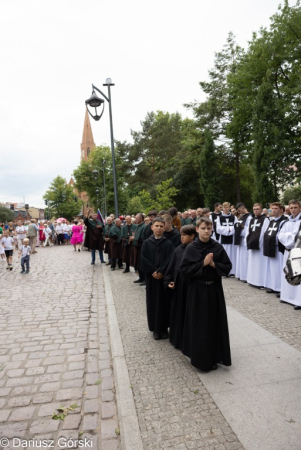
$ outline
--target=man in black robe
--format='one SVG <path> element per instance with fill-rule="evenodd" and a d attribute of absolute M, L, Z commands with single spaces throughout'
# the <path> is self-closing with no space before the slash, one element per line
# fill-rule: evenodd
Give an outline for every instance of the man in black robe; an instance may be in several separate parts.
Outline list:
<path fill-rule="evenodd" d="M 146 290 L 147 315 L 149 330 L 153 332 L 154 339 L 167 339 L 169 335 L 167 330 L 169 325 L 169 297 L 164 286 L 163 278 L 165 273 L 174 249 L 172 243 L 163 236 L 165 225 L 164 220 L 160 218 L 154 218 L 152 225 L 153 234 L 143 243 L 141 251 L 140 269 L 145 274 Z"/>
<path fill-rule="evenodd" d="M 83 220 L 87 228 L 86 230 L 86 234 L 84 243 L 84 247 L 88 248 L 91 252 L 91 264 L 94 265 L 95 263 L 95 253 L 98 249 L 101 263 L 105 263 L 103 256 L 103 249 L 104 245 L 103 236 L 103 223 L 99 220 L 97 220 L 97 213 L 90 214 L 92 210 L 88 210 L 88 216 Z"/>
<path fill-rule="evenodd" d="M 181 240 L 182 244 L 176 248 L 172 256 L 164 277 L 164 284 L 171 290 L 170 309 L 169 332 L 169 340 L 175 348 L 181 348 L 186 308 L 186 303 L 188 288 L 188 281 L 183 279 L 183 275 L 180 271 L 180 266 L 184 252 L 187 246 L 192 243 L 195 237 L 195 227 L 192 225 L 186 225 L 181 228 Z"/>
<path fill-rule="evenodd" d="M 121 221 L 118 217 L 118 219 L 116 219 L 114 225 L 110 228 L 109 235 L 110 240 L 111 260 L 111 270 L 114 271 L 116 267 L 116 261 L 119 269 L 123 267 L 122 261 L 121 232 Z"/>
<path fill-rule="evenodd" d="M 138 225 L 132 224 L 132 220 L 131 216 L 127 215 L 125 218 L 125 225 L 121 228 L 122 250 L 122 260 L 125 264 L 126 266 L 123 272 L 124 273 L 128 273 L 130 270 L 130 265 L 132 261 L 131 255 L 132 253 L 132 246 L 133 240 L 129 239 L 134 236 L 134 233 Z"/>
<path fill-rule="evenodd" d="M 210 219 L 203 217 L 196 222 L 199 236 L 192 244 L 188 245 L 185 251 L 180 268 L 184 278 L 189 281 L 187 297 L 187 304 L 182 343 L 182 352 L 191 359 L 191 364 L 201 370 L 208 371 L 216 369 L 218 363 L 228 366 L 231 366 L 231 357 L 225 300 L 223 290 L 221 278 L 228 275 L 232 266 L 231 262 L 222 245 L 210 238 L 212 231 L 212 223 Z"/>
<path fill-rule="evenodd" d="M 162 217 L 165 223 L 165 227 L 164 236 L 166 239 L 170 240 L 173 245 L 175 248 L 181 245 L 181 237 L 180 233 L 177 228 L 173 228 L 173 221 L 172 216 L 168 214 L 164 214 L 163 217 Z"/>

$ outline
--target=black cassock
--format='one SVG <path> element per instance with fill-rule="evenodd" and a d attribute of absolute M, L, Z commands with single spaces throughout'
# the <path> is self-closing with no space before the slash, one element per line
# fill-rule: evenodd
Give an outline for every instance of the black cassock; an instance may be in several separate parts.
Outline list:
<path fill-rule="evenodd" d="M 164 286 L 163 278 L 159 280 L 155 279 L 152 275 L 155 271 L 164 275 L 173 252 L 174 248 L 171 242 L 165 238 L 157 239 L 152 234 L 143 244 L 141 250 L 140 269 L 145 274 L 146 290 L 146 296 L 147 314 L 149 330 L 156 333 L 162 333 L 166 332 L 169 325 L 169 308 L 170 298 Z"/>
<path fill-rule="evenodd" d="M 183 255 L 187 246 L 182 244 L 176 248 L 172 256 L 164 278 L 164 283 L 167 289 L 171 290 L 170 311 L 169 328 L 170 341 L 175 348 L 181 348 L 185 316 L 186 308 L 186 303 L 188 287 L 188 281 L 184 279 L 182 274 L 179 270 Z M 175 282 L 175 288 L 173 289 L 167 288 L 170 282 Z"/>
<path fill-rule="evenodd" d="M 226 308 L 221 278 L 223 276 L 227 276 L 230 272 L 232 265 L 230 260 L 222 245 L 211 239 L 206 243 L 197 238 L 194 242 L 188 245 L 183 256 L 180 268 L 184 278 L 188 280 L 189 284 L 187 296 L 187 306 L 184 327 L 182 345 L 182 352 L 187 356 L 191 358 L 191 364 L 200 369 L 206 371 L 210 370 L 217 362 L 226 366 L 231 366 L 231 357 L 229 337 Z M 203 266 L 204 258 L 209 253 L 213 253 L 213 258 L 216 268 L 209 266 Z"/>

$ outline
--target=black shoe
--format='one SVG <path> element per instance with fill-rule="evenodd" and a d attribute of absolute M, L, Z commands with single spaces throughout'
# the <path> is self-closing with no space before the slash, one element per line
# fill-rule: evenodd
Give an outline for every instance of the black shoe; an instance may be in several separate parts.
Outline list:
<path fill-rule="evenodd" d="M 126 269 L 123 270 L 123 273 L 129 273 L 130 271 L 130 270 L 126 268 Z"/>
<path fill-rule="evenodd" d="M 78 252 L 80 252 L 80 249 L 78 249 Z"/>
<path fill-rule="evenodd" d="M 111 271 L 115 271 L 115 267 L 111 267 Z"/>
<path fill-rule="evenodd" d="M 20 274 L 21 273 L 25 273 L 25 270 L 21 270 Z"/>
<path fill-rule="evenodd" d="M 231 278 L 235 278 L 235 276 L 236 275 L 232 274 L 228 276 Z"/>
<path fill-rule="evenodd" d="M 280 293 L 275 296 L 278 298 L 280 298 Z"/>
<path fill-rule="evenodd" d="M 146 283 L 147 282 L 143 281 L 138 285 L 142 286 L 146 286 Z"/>
<path fill-rule="evenodd" d="M 95 265 L 95 262 L 91 262 L 91 265 Z"/>
<path fill-rule="evenodd" d="M 161 338 L 161 334 L 153 332 L 153 338 L 156 340 L 160 340 Z"/>
<path fill-rule="evenodd" d="M 140 278 L 136 280 L 135 279 L 134 283 L 141 283 L 144 281 L 140 279 Z"/>
<path fill-rule="evenodd" d="M 301 306 L 294 306 L 294 310 L 301 310 Z"/>
<path fill-rule="evenodd" d="M 103 260 L 100 262 L 106 264 L 106 261 Z"/>
<path fill-rule="evenodd" d="M 29 272 L 29 270 L 27 270 L 26 269 L 25 274 L 28 274 Z"/>
<path fill-rule="evenodd" d="M 213 365 L 211 370 L 217 370 L 218 367 L 217 364 L 215 364 Z"/>
<path fill-rule="evenodd" d="M 161 333 L 161 339 L 168 339 L 169 337 L 169 333 L 166 331 L 167 332 Z"/>
<path fill-rule="evenodd" d="M 291 304 L 287 302 L 285 302 L 287 301 L 280 300 L 280 303 L 287 304 Z"/>
<path fill-rule="evenodd" d="M 106 262 L 106 265 L 110 265 L 111 264 L 108 260 L 108 262 Z"/>
<path fill-rule="evenodd" d="M 270 294 L 271 293 L 275 293 L 275 291 L 271 289 L 267 289 L 269 290 L 266 290 L 266 293 Z"/>

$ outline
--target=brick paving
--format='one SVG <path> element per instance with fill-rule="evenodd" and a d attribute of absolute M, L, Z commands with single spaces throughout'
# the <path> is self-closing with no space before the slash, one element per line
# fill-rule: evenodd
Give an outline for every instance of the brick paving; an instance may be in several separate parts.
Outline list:
<path fill-rule="evenodd" d="M 167 340 L 154 341 L 147 327 L 146 317 L 145 294 L 144 289 L 134 284 L 133 273 L 124 274 L 120 271 L 111 272 L 106 268 L 109 274 L 116 309 L 132 388 L 144 447 L 148 450 L 164 449 L 168 448 L 174 450 L 205 448 L 209 450 L 241 450 L 243 447 L 212 399 L 189 362 L 180 351 L 174 349 Z"/>
<path fill-rule="evenodd" d="M 106 312 L 105 297 L 100 265 L 90 266 L 90 254 L 86 252 L 74 252 L 72 246 L 49 248 L 37 248 L 37 254 L 31 256 L 31 270 L 29 275 L 20 274 L 20 264 L 15 252 L 14 261 L 14 270 L 10 272 L 5 270 L 6 264 L 0 261 L 0 307 L 1 311 L 0 322 L 0 438 L 43 439 L 53 440 L 57 449 L 64 445 L 65 440 L 58 441 L 60 437 L 68 439 L 82 439 L 87 438 L 94 448 L 105 450 L 120 450 L 119 429 Z M 68 407 L 73 404 L 77 405 L 74 411 L 70 411 L 64 420 L 53 420 L 52 416 L 60 406 Z"/>

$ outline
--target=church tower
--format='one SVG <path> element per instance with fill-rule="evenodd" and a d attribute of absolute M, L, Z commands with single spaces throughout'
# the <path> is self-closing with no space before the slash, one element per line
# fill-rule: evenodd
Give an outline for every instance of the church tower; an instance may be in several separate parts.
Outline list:
<path fill-rule="evenodd" d="M 95 145 L 91 126 L 89 116 L 87 109 L 86 109 L 84 125 L 82 141 L 81 146 L 81 160 L 87 160 L 91 150 L 95 149 Z"/>

